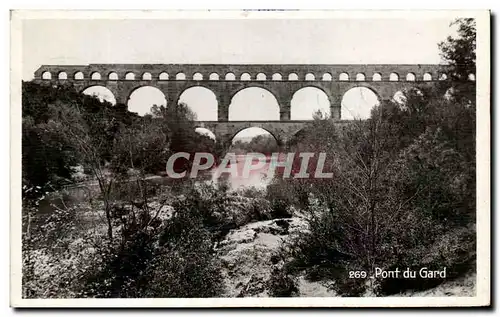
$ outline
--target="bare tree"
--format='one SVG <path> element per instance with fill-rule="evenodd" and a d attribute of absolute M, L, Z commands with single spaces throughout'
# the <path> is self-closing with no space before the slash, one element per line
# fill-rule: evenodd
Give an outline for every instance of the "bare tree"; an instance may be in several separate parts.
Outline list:
<path fill-rule="evenodd" d="M 58 125 L 60 130 L 72 143 L 79 155 L 86 168 L 90 170 L 98 185 L 104 206 L 107 226 L 107 235 L 109 240 L 113 242 L 112 204 L 111 203 L 111 191 L 114 184 L 114 179 L 110 177 L 101 155 L 105 149 L 110 145 L 104 133 L 91 133 L 91 128 L 83 116 L 80 110 L 77 106 L 69 106 L 62 103 L 52 107 L 51 111 L 56 112 L 58 121 L 54 123 Z M 103 118 L 97 118 L 96 114 L 94 118 L 90 118 L 90 121 L 94 120 L 95 122 L 99 121 L 99 124 L 109 127 L 115 123 L 110 120 L 103 120 Z"/>

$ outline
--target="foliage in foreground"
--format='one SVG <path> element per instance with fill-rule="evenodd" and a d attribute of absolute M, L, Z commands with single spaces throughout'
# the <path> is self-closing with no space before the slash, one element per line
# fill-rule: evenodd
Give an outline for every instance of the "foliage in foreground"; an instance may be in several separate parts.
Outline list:
<path fill-rule="evenodd" d="M 371 120 L 352 124 L 333 134 L 326 134 L 320 129 L 312 129 L 307 144 L 313 152 L 327 151 L 334 177 L 321 183 L 280 180 L 270 189 L 275 193 L 288 193 L 288 203 L 305 207 L 310 230 L 301 234 L 289 247 L 287 255 L 291 260 L 283 267 L 286 273 L 306 271 L 309 278 L 335 280 L 334 288 L 341 295 L 358 296 L 368 291 L 383 295 L 397 293 L 406 289 L 425 289 L 439 284 L 443 279 L 377 279 L 349 278 L 349 272 L 365 271 L 368 277 L 378 268 L 383 270 L 406 269 L 418 270 L 423 267 L 435 270 L 447 269 L 447 279 L 456 278 L 475 267 L 475 110 L 471 105 L 443 99 L 439 101 L 410 93 L 405 107 L 394 103 L 386 103 L 373 111 Z M 323 143 L 316 143 L 317 135 L 325 135 L 334 146 L 325 147 Z M 286 194 L 275 198 L 283 200 Z"/>
<path fill-rule="evenodd" d="M 113 241 L 107 240 L 105 227 L 101 219 L 103 211 L 84 202 L 67 209 L 62 209 L 47 218 L 44 225 L 39 226 L 38 230 L 27 230 L 28 236 L 24 237 L 23 249 L 24 265 L 23 284 L 24 296 L 28 298 L 113 297 L 218 297 L 224 289 L 223 281 L 221 277 L 219 260 L 213 249 L 223 228 L 209 219 L 215 219 L 212 214 L 218 207 L 217 197 L 208 197 L 199 202 L 199 196 L 191 195 L 179 199 L 174 205 L 174 211 L 161 204 L 157 194 L 156 198 L 149 201 L 150 205 L 133 209 L 132 205 L 126 204 L 121 207 L 122 213 L 115 215 L 113 223 L 115 234 Z"/>
<path fill-rule="evenodd" d="M 86 201 L 57 210 L 42 221 L 31 221 L 32 226 L 26 230 L 23 246 L 24 268 L 24 296 L 29 298 L 118 297 L 218 297 L 225 291 L 219 259 L 215 247 L 229 231 L 253 221 L 270 219 L 272 214 L 261 192 L 254 190 L 237 193 L 228 192 L 223 185 L 217 187 L 210 184 L 190 185 L 174 192 L 166 186 L 156 186 L 147 182 L 137 181 L 117 184 L 112 188 L 112 218 L 113 240 L 108 240 L 102 200 Z M 30 215 L 36 215 L 36 206 L 32 206 Z"/>
<path fill-rule="evenodd" d="M 385 295 L 397 293 L 407 289 L 426 289 L 443 282 L 443 278 L 369 278 L 377 268 L 387 271 L 398 269 L 420 270 L 423 266 L 431 270 L 447 270 L 446 279 L 453 279 L 474 269 L 476 256 L 476 212 L 475 133 L 476 122 L 475 109 L 475 84 L 469 80 L 469 74 L 475 74 L 475 22 L 472 18 L 456 21 L 459 27 L 459 38 L 449 38 L 439 46 L 452 68 L 452 85 L 440 84 L 433 89 L 423 88 L 406 91 L 406 98 L 400 102 L 386 101 L 372 111 L 371 120 L 355 122 L 343 128 L 338 128 L 326 120 L 319 120 L 305 131 L 294 146 L 298 151 L 325 152 L 330 159 L 327 164 L 333 173 L 333 179 L 320 181 L 296 181 L 278 180 L 269 187 L 275 198 L 306 209 L 309 231 L 300 233 L 288 246 L 281 256 L 287 260 L 282 269 L 284 276 L 305 271 L 310 280 L 333 280 L 332 287 L 342 296 L 359 296 L 365 294 Z M 351 276 L 357 271 L 367 275 Z"/>

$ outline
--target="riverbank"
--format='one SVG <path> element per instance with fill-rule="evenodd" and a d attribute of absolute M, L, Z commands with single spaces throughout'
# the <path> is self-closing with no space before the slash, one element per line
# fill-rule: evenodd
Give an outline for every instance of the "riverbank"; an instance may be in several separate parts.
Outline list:
<path fill-rule="evenodd" d="M 297 212 L 292 218 L 278 219 L 254 222 L 237 229 L 231 230 L 217 248 L 217 254 L 222 260 L 223 265 L 222 270 L 226 287 L 223 297 L 268 297 L 273 295 L 279 285 L 274 284 L 273 278 L 280 274 L 280 270 L 284 264 L 280 256 L 281 249 L 295 237 L 297 233 L 307 231 L 307 221 Z M 471 272 L 464 276 L 451 281 L 446 281 L 436 287 L 421 291 L 407 291 L 399 294 L 391 295 L 391 297 L 417 297 L 476 296 L 476 274 Z M 330 287 L 333 281 L 310 281 L 304 272 L 293 276 L 288 276 L 293 282 L 293 296 L 302 297 L 333 297 L 340 296 Z M 374 296 L 369 290 L 363 296 Z"/>
<path fill-rule="evenodd" d="M 213 246 L 213 251 L 209 256 L 218 263 L 222 287 L 218 296 L 227 297 L 255 297 L 284 296 L 319 297 L 339 296 L 332 288 L 334 281 L 326 279 L 311 281 L 303 271 L 293 275 L 285 274 L 282 269 L 287 259 L 283 258 L 283 250 L 300 234 L 308 232 L 308 219 L 303 211 L 287 206 L 287 217 L 277 216 L 264 190 L 251 187 L 224 192 L 210 185 L 202 184 L 194 185 L 201 199 L 193 205 L 189 201 L 195 198 L 192 191 L 174 192 L 172 187 L 165 185 L 160 181 L 161 189 L 148 203 L 147 208 L 138 209 L 125 201 L 114 201 L 114 206 L 123 213 L 115 215 L 113 234 L 119 240 L 122 235 L 125 221 L 132 214 L 140 215 L 141 210 L 149 210 L 158 224 L 143 229 L 149 234 L 168 227 L 179 206 L 197 206 L 210 214 L 210 222 L 216 224 L 211 230 L 219 236 Z M 82 295 L 74 290 L 82 286 L 77 284 L 88 271 L 100 269 L 101 253 L 106 252 L 107 244 L 105 213 L 102 202 L 90 190 L 83 194 L 77 191 L 72 204 L 62 204 L 45 213 L 46 219 L 33 224 L 37 226 L 33 232 L 40 232 L 40 240 L 27 245 L 33 247 L 30 258 L 34 279 L 28 284 L 40 297 L 77 297 Z M 469 274 L 453 281 L 448 281 L 425 291 L 415 292 L 407 291 L 397 296 L 467 296 L 475 293 L 475 280 L 474 275 Z M 194 224 L 188 223 L 189 230 L 198 230 Z M 61 288 L 60 283 L 66 283 L 68 288 Z M 360 296 L 372 296 L 369 291 Z M 188 207 L 185 212 L 189 212 L 192 207 Z M 156 177 L 150 180 L 160 179 Z"/>

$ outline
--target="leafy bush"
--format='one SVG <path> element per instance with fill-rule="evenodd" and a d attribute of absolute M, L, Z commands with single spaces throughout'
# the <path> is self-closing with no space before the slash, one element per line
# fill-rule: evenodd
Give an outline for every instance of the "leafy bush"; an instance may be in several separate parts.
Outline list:
<path fill-rule="evenodd" d="M 470 124 L 462 125 L 461 116 L 472 114 L 467 104 L 457 105 L 448 101 L 420 98 L 409 98 L 409 107 L 395 107 L 394 103 L 385 104 L 373 111 L 371 120 L 351 123 L 335 136 L 336 142 L 329 150 L 336 163 L 333 170 L 335 182 L 331 182 L 329 188 L 316 183 L 311 188 L 309 201 L 305 206 L 310 230 L 301 234 L 291 245 L 288 252 L 292 259 L 285 267 L 291 272 L 305 270 L 310 279 L 335 279 L 333 286 L 340 295 L 357 296 L 366 292 L 386 295 L 412 288 L 430 288 L 443 280 L 401 279 L 359 279 L 355 281 L 348 276 L 350 271 L 359 270 L 368 272 L 368 277 L 377 268 L 386 270 L 427 267 L 431 269 L 441 269 L 446 266 L 450 272 L 446 279 L 451 279 L 474 268 L 475 204 L 475 162 L 470 147 L 475 143 L 467 141 L 474 136 Z M 279 194 L 288 192 L 292 203 L 295 195 L 304 185 L 291 182 L 285 185 L 291 189 L 272 189 Z M 325 135 L 326 131 L 318 130 L 315 135 Z M 459 140 L 464 140 L 469 147 L 464 146 Z M 442 107 L 448 105 L 444 116 Z M 414 122 L 411 129 L 407 122 Z"/>
<path fill-rule="evenodd" d="M 83 278 L 84 286 L 80 291 L 80 296 L 85 297 L 96 297 L 100 298 L 117 297 L 139 297 L 141 293 L 141 284 L 143 281 L 143 271 L 146 270 L 153 257 L 154 247 L 154 238 L 149 234 L 145 232 L 137 232 L 129 241 L 125 241 L 121 243 L 115 243 L 101 249 L 101 260 L 95 263 L 93 268 L 86 271 Z"/>
<path fill-rule="evenodd" d="M 220 263 L 214 252 L 211 232 L 203 227 L 202 220 L 188 210 L 179 210 L 167 225 L 162 234 L 160 245 L 146 273 L 148 281 L 147 286 L 141 296 L 146 297 L 216 297 L 220 295 L 223 289 L 222 278 L 220 270 Z"/>
<path fill-rule="evenodd" d="M 46 186 L 49 181 L 56 190 L 60 185 L 71 181 L 71 167 L 83 162 L 78 150 L 75 137 L 67 134 L 68 125 L 75 125 L 71 127 L 73 131 L 82 131 L 87 127 L 92 135 L 100 140 L 94 144 L 100 144 L 98 151 L 102 160 L 109 159 L 114 136 L 120 125 L 129 125 L 134 116 L 119 105 L 113 107 L 110 103 L 102 102 L 97 98 L 78 93 L 73 87 L 67 87 L 63 86 L 55 87 L 28 82 L 23 82 L 22 89 L 23 145 L 22 153 L 23 165 L 23 179 L 28 185 Z"/>
<path fill-rule="evenodd" d="M 380 294 L 387 295 L 397 293 L 404 289 L 422 290 L 434 287 L 446 280 L 451 280 L 464 275 L 468 272 L 475 269 L 476 249 L 476 233 L 475 228 L 469 227 L 463 227 L 451 230 L 436 238 L 435 242 L 428 245 L 417 246 L 407 250 L 402 249 L 403 253 L 386 269 L 403 268 L 418 271 L 423 268 L 440 271 L 446 268 L 446 278 L 423 278 L 416 274 L 416 278 L 408 279 L 384 279 L 380 281 L 379 290 Z"/>
<path fill-rule="evenodd" d="M 138 211 L 140 216 L 141 209 L 145 217 L 141 216 L 135 221 L 131 219 L 123 223 L 121 240 L 114 243 L 107 249 L 102 252 L 102 264 L 89 271 L 85 278 L 86 286 L 81 292 L 82 296 L 103 297 L 209 297 L 218 296 L 222 290 L 219 262 L 213 247 L 220 229 L 210 216 L 210 210 L 217 210 L 217 196 L 211 202 L 205 201 L 201 206 L 199 197 L 190 195 L 184 199 L 180 199 L 174 205 L 175 211 L 171 217 L 163 221 L 154 221 L 148 216 L 155 213 L 145 211 L 145 205 Z M 203 213 L 201 207 L 209 209 Z"/>
<path fill-rule="evenodd" d="M 298 295 L 298 289 L 295 281 L 292 275 L 286 273 L 284 270 L 275 268 L 273 271 L 270 279 L 267 286 L 269 290 L 269 295 L 273 297 L 290 297 Z"/>

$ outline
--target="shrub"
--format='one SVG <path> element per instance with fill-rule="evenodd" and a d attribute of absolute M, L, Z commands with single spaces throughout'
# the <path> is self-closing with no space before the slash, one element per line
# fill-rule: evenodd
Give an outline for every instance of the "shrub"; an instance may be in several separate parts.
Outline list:
<path fill-rule="evenodd" d="M 269 281 L 267 286 L 269 290 L 269 295 L 273 297 L 290 297 L 298 295 L 298 289 L 295 281 L 292 275 L 288 274 L 282 269 L 275 268 L 272 273 Z"/>
<path fill-rule="evenodd" d="M 421 246 L 412 248 L 400 255 L 397 260 L 388 267 L 389 270 L 397 267 L 417 271 L 416 278 L 408 279 L 384 279 L 380 281 L 380 294 L 387 295 L 394 294 L 406 289 L 419 290 L 424 290 L 438 285 L 446 280 L 451 280 L 464 275 L 471 270 L 475 269 L 476 247 L 476 230 L 472 227 L 464 227 L 451 230 L 435 240 L 435 242 L 428 246 Z M 446 278 L 423 278 L 419 276 L 418 271 L 423 268 L 441 271 L 446 267 Z"/>
<path fill-rule="evenodd" d="M 86 277 L 87 285 L 82 292 L 83 296 L 102 297 L 209 297 L 218 296 L 223 288 L 218 259 L 215 254 L 213 248 L 218 232 L 218 223 L 210 217 L 213 211 L 218 209 L 219 196 L 210 196 L 202 202 L 199 195 L 194 195 L 195 190 L 184 199 L 179 199 L 174 205 L 175 210 L 172 216 L 162 222 L 158 221 L 152 222 L 150 218 L 124 223 L 122 229 L 122 240 L 112 245 L 103 252 L 101 265 L 92 270 Z M 149 226 L 141 225 L 145 221 Z"/>
<path fill-rule="evenodd" d="M 329 187 L 319 183 L 310 190 L 310 198 L 305 208 L 310 231 L 300 234 L 290 245 L 289 253 L 292 259 L 285 267 L 293 273 L 304 269 L 310 279 L 334 279 L 333 287 L 340 295 L 357 296 L 364 294 L 387 295 L 414 288 L 428 288 L 444 281 L 437 279 L 426 280 L 418 279 L 367 279 L 378 268 L 385 270 L 427 267 L 431 269 L 442 269 L 445 265 L 449 271 L 447 279 L 451 279 L 472 269 L 475 264 L 475 228 L 475 170 L 469 147 L 458 146 L 462 133 L 452 133 L 461 129 L 459 117 L 463 115 L 463 107 L 456 106 L 438 121 L 432 114 L 440 103 L 411 106 L 413 113 L 406 113 L 409 108 L 381 107 L 373 111 L 371 120 L 350 123 L 336 136 L 337 142 L 332 153 L 336 163 L 333 170 L 335 182 L 331 182 Z M 280 195 L 288 192 L 290 196 L 304 185 L 288 182 L 289 190 L 273 190 Z M 367 278 L 349 279 L 349 271 L 367 271 Z M 278 196 L 276 205 L 283 208 L 280 204 L 282 196 Z M 411 102 L 432 102 L 421 98 Z M 407 122 L 417 122 L 412 129 Z M 407 117 L 401 122 L 394 118 Z M 401 136 L 400 141 L 391 134 Z M 316 134 L 322 134 L 326 131 L 320 130 Z"/>
<path fill-rule="evenodd" d="M 266 197 L 270 202 L 273 207 L 273 211 L 276 215 L 276 218 L 282 217 L 289 217 L 286 210 L 286 206 L 296 206 L 302 208 L 306 207 L 308 202 L 308 196 L 312 188 L 310 183 L 296 179 L 284 179 L 278 178 L 273 180 L 271 184 L 268 185 Z"/>
<path fill-rule="evenodd" d="M 160 246 L 146 273 L 147 279 L 147 286 L 141 296 L 146 297 L 216 297 L 220 295 L 223 289 L 222 278 L 220 270 L 220 263 L 213 250 L 213 245 L 211 233 L 203 227 L 201 219 L 196 216 L 185 213 L 178 213 L 169 223 L 163 234 Z"/>
<path fill-rule="evenodd" d="M 95 263 L 94 267 L 86 272 L 84 278 L 85 284 L 80 293 L 83 297 L 113 298 L 120 297 L 139 297 L 142 292 L 142 283 L 144 283 L 143 271 L 147 269 L 149 262 L 153 259 L 154 249 L 154 237 L 150 234 L 146 232 L 136 232 L 128 241 L 118 242 L 101 249 L 101 261 Z"/>

